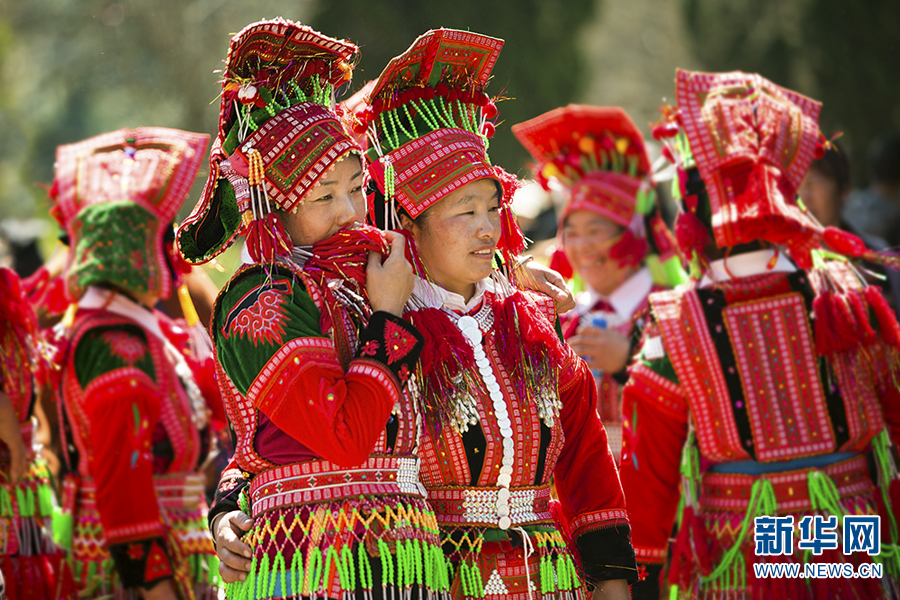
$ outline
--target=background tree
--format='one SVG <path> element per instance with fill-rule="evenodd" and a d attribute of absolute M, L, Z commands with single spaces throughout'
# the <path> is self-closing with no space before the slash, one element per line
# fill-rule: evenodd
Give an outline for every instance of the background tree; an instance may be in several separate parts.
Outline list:
<path fill-rule="evenodd" d="M 894 0 L 864 0 L 857 2 L 830 0 L 682 0 L 684 18 L 692 49 L 701 65 L 708 70 L 739 70 L 759 72 L 777 83 L 824 102 L 820 123 L 826 135 L 841 129 L 850 154 L 855 186 L 864 186 L 868 179 L 867 148 L 872 139 L 882 132 L 900 130 L 900 80 L 898 68 L 900 53 L 900 4 Z"/>

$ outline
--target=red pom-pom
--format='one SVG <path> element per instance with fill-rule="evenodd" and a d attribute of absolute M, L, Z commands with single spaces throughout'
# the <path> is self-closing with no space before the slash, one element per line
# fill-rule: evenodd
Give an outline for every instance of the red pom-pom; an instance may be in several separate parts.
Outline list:
<path fill-rule="evenodd" d="M 815 146 L 814 151 L 814 159 L 818 160 L 822 159 L 826 153 L 826 147 L 820 143 Z"/>
<path fill-rule="evenodd" d="M 677 123 L 667 122 L 665 123 L 661 123 L 655 126 L 651 130 L 651 134 L 657 141 L 661 141 L 665 139 L 671 138 L 676 136 L 679 130 Z"/>
<path fill-rule="evenodd" d="M 443 97 L 447 97 L 449 93 L 449 88 L 446 83 L 440 81 L 435 87 L 435 92 L 439 95 Z"/>
<path fill-rule="evenodd" d="M 488 95 L 483 92 L 477 92 L 474 97 L 474 103 L 478 106 L 483 107 L 487 105 L 490 101 Z"/>
<path fill-rule="evenodd" d="M 555 248 L 550 256 L 549 267 L 560 274 L 564 279 L 569 280 L 574 276 L 574 270 L 565 253 L 562 248 Z"/>
<path fill-rule="evenodd" d="M 837 252 L 844 255 L 854 257 L 860 257 L 866 253 L 867 249 L 864 242 L 857 236 L 851 233 L 850 233 L 831 226 L 825 228 L 823 239 L 829 246 Z"/>
<path fill-rule="evenodd" d="M 423 100 L 432 100 L 435 96 L 435 89 L 429 86 L 423 87 L 422 95 Z"/>
<path fill-rule="evenodd" d="M 482 113 L 485 119 L 492 119 L 496 117 L 498 113 L 498 110 L 496 106 L 493 102 L 491 102 L 484 105 L 482 109 Z"/>
<path fill-rule="evenodd" d="M 489 122 L 485 122 L 482 127 L 482 132 L 486 137 L 491 138 L 495 133 L 495 127 L 493 123 Z"/>
<path fill-rule="evenodd" d="M 670 149 L 667 145 L 663 145 L 661 151 L 662 156 L 668 161 L 673 164 L 677 163 L 676 162 L 672 154 Z"/>

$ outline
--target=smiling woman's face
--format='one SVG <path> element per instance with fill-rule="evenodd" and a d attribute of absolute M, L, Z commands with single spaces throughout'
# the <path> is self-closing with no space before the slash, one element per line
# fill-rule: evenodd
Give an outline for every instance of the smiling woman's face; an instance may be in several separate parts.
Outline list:
<path fill-rule="evenodd" d="M 362 172 L 360 159 L 355 155 L 349 155 L 335 164 L 321 179 L 319 184 L 307 194 L 295 212 L 291 213 L 280 213 L 280 217 L 294 244 L 301 246 L 310 246 L 333 235 L 341 228 L 365 220 L 366 200 L 362 188 Z"/>
<path fill-rule="evenodd" d="M 609 252 L 610 248 L 624 230 L 621 226 L 606 218 L 588 210 L 575 210 L 566 217 L 562 227 L 562 241 L 566 256 L 576 273 L 583 278 L 586 283 L 601 294 L 608 295 L 618 287 L 633 269 L 624 269 L 615 261 L 610 259 Z"/>
<path fill-rule="evenodd" d="M 474 294 L 475 284 L 491 274 L 492 261 L 501 233 L 499 209 L 500 196 L 499 187 L 493 179 L 482 179 L 469 183 L 449 194 L 427 210 L 415 222 L 401 214 L 401 225 L 411 232 L 419 251 L 419 256 L 431 279 L 446 289 L 461 295 L 468 301 Z"/>

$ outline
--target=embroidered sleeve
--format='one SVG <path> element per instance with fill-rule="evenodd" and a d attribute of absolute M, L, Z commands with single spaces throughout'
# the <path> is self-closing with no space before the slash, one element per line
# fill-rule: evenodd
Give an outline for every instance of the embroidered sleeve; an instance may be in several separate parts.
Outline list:
<path fill-rule="evenodd" d="M 687 435 L 689 413 L 687 401 L 681 388 L 678 384 L 667 358 L 663 356 L 652 361 L 639 361 L 630 371 L 631 378 L 623 391 L 623 451 L 620 473 L 626 497 L 630 499 L 628 507 L 637 561 L 648 570 L 649 575 L 643 585 L 656 585 L 658 568 L 665 561 L 669 538 L 675 518 L 679 497 L 681 452 Z"/>
<path fill-rule="evenodd" d="M 418 357 L 422 343 L 419 335 L 410 325 L 382 313 L 374 313 L 368 327 L 361 333 L 358 353 L 344 372 L 333 342 L 320 331 L 319 310 L 295 273 L 293 279 L 277 270 L 270 274 L 250 270 L 235 278 L 226 294 L 220 296 L 214 320 L 217 353 L 223 368 L 238 390 L 279 429 L 320 457 L 342 466 L 359 465 L 372 450 L 400 394 L 400 388 Z"/>
<path fill-rule="evenodd" d="M 606 432 L 597 413 L 597 388 L 587 365 L 570 351 L 569 365 L 563 369 L 570 381 L 560 382 L 560 393 L 563 406 L 560 416 L 566 442 L 554 471 L 554 478 L 559 499 L 564 527 L 568 530 L 581 556 L 582 569 L 587 579 L 594 582 L 612 579 L 626 579 L 632 583 L 637 580 L 637 571 L 630 539 L 630 530 L 624 496 L 612 454 L 609 449 Z"/>

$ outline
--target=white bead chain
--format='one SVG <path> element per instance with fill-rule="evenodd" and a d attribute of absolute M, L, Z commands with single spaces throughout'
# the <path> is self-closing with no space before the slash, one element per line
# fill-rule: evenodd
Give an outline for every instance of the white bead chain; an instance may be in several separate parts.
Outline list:
<path fill-rule="evenodd" d="M 482 332 L 476 319 L 468 315 L 460 318 L 457 324 L 463 334 L 473 347 L 476 365 L 491 399 L 502 437 L 502 455 L 500 473 L 497 482 L 499 489 L 495 508 L 498 518 L 498 527 L 505 530 L 511 526 L 509 498 L 512 470 L 514 459 L 514 449 L 513 432 L 506 403 L 501 389 L 494 374 L 491 364 L 486 355 L 482 346 Z"/>

